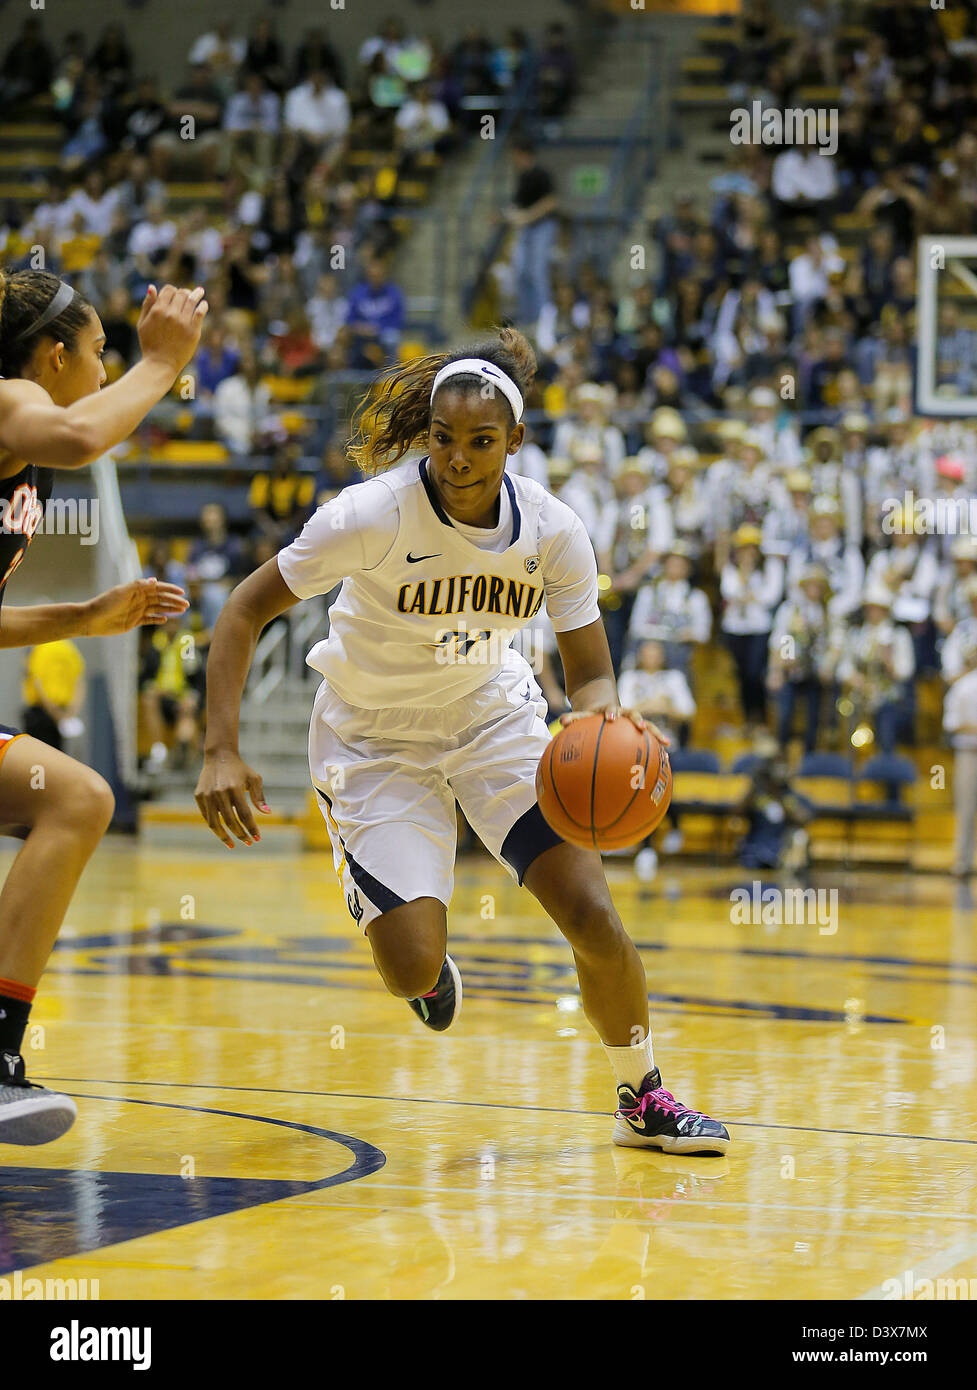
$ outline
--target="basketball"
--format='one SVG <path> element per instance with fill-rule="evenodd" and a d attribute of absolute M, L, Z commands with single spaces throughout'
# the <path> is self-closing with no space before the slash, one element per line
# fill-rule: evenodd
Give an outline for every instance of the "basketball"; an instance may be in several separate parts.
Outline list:
<path fill-rule="evenodd" d="M 626 848 L 641 842 L 659 825 L 669 806 L 673 781 L 667 750 L 648 729 L 640 730 L 625 716 L 609 720 L 598 714 L 572 721 L 556 735 L 541 757 L 535 778 L 539 807 L 548 824 L 564 839 L 580 847 L 606 851 Z"/>

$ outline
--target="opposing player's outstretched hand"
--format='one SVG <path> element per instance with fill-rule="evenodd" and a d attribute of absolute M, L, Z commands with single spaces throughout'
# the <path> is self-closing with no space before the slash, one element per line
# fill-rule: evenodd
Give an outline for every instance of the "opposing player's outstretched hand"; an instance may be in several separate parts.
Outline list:
<path fill-rule="evenodd" d="M 149 285 L 143 303 L 137 328 L 143 358 L 161 362 L 172 371 L 174 377 L 188 364 L 196 352 L 204 319 L 209 308 L 203 287 L 187 290 L 165 284 L 158 292 L 155 285 Z"/>
<path fill-rule="evenodd" d="M 203 818 L 214 833 L 229 848 L 235 847 L 231 834 L 247 844 L 261 839 L 249 801 L 265 815 L 271 811 L 265 803 L 261 776 L 236 754 L 229 751 L 206 755 L 195 793 L 195 800 Z"/>
<path fill-rule="evenodd" d="M 145 578 L 114 587 L 90 600 L 86 605 L 85 636 L 114 635 L 124 633 L 139 625 L 161 625 L 171 618 L 185 612 L 189 605 L 183 590 L 177 585 L 161 582 L 154 578 Z"/>
<path fill-rule="evenodd" d="M 595 714 L 602 715 L 608 720 L 612 720 L 619 716 L 629 718 L 639 730 L 648 729 L 658 741 L 666 745 L 670 745 L 670 739 L 652 723 L 646 720 L 640 710 L 628 709 L 614 705 L 608 705 L 597 709 L 567 712 L 560 716 L 560 723 L 564 727 L 572 721 Z"/>

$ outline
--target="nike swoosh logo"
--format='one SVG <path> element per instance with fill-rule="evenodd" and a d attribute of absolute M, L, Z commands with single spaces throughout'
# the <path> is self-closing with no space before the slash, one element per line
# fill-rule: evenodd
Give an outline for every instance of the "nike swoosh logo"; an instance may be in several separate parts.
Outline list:
<path fill-rule="evenodd" d="M 432 555 L 424 555 L 417 557 L 415 557 L 409 552 L 406 558 L 408 563 L 417 563 L 426 559 L 433 558 L 437 558 L 440 554 L 439 552 Z"/>

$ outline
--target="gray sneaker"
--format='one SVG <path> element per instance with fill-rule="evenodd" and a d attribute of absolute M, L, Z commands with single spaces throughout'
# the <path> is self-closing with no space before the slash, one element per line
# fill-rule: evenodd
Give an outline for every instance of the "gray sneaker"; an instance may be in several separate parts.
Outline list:
<path fill-rule="evenodd" d="M 0 1051 L 0 1144 L 40 1145 L 61 1137 L 72 1125 L 77 1115 L 77 1105 L 70 1097 L 26 1081 L 23 1058 L 19 1055 Z"/>

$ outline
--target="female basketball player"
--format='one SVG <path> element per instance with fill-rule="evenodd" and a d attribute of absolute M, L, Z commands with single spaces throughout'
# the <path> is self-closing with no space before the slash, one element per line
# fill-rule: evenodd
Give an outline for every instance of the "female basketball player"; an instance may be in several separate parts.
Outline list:
<path fill-rule="evenodd" d="M 725 1153 L 730 1139 L 723 1125 L 679 1103 L 664 1088 L 653 1058 L 644 970 L 613 906 L 599 854 L 566 844 L 547 826 L 536 804 L 534 776 L 549 739 L 541 692 L 526 661 L 509 647 L 512 636 L 547 601 L 575 717 L 594 711 L 644 724 L 639 713 L 621 709 L 597 597 L 597 572 L 591 540 L 573 512 L 536 483 L 504 470 L 524 439 L 523 400 L 536 369 L 533 351 L 522 335 L 504 328 L 496 339 L 467 352 L 431 356 L 381 375 L 359 411 L 359 433 L 350 455 L 370 477 L 319 508 L 296 540 L 234 589 L 215 627 L 209 662 L 205 760 L 195 798 L 208 825 L 228 846 L 260 837 L 250 804 L 265 812 L 261 777 L 238 756 L 239 704 L 258 636 L 269 621 L 301 600 L 344 584 L 331 610 L 329 635 L 306 658 L 325 677 L 315 698 L 310 735 L 310 765 L 350 914 L 365 928 L 381 978 L 432 1030 L 445 1030 L 459 1014 L 463 983 L 446 947 L 455 850 L 455 800 L 493 855 L 538 899 L 571 944 L 585 1011 L 605 1047 L 618 1082 L 617 1143 L 687 1153 Z M 428 456 L 397 463 L 420 444 Z"/>
<path fill-rule="evenodd" d="M 68 637 L 122 633 L 141 623 L 160 624 L 188 607 L 181 588 L 149 579 L 118 586 L 86 602 L 15 608 L 2 604 L 4 585 L 23 559 L 52 490 L 52 468 L 78 469 L 128 437 L 153 405 L 165 395 L 194 353 L 207 307 L 203 290 L 149 289 L 137 325 L 143 358 L 115 384 L 101 391 L 105 375 L 101 360 L 105 336 L 97 314 L 84 298 L 48 271 L 22 271 L 7 275 L 0 273 L 0 647 L 26 646 Z M 81 873 L 111 819 L 114 804 L 110 787 L 91 769 L 15 729 L 0 724 L 0 831 L 24 840 L 0 892 L 0 1143 L 40 1144 L 58 1137 L 70 1127 L 77 1111 L 73 1099 L 27 1082 L 21 1047 L 37 985 Z"/>

